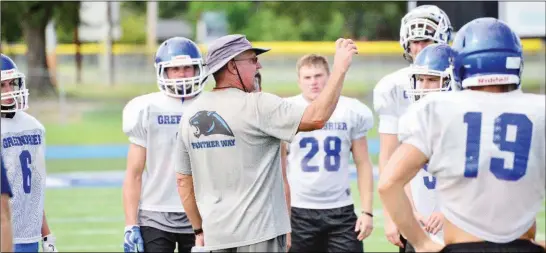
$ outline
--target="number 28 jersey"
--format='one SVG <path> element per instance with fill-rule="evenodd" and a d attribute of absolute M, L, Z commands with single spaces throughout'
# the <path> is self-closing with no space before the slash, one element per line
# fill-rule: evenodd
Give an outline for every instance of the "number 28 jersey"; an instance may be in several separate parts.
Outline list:
<path fill-rule="evenodd" d="M 45 155 L 45 129 L 41 123 L 32 116 L 24 112 L 17 112 L 13 118 L 1 118 L 2 157 L 7 173 L 8 180 L 12 190 L 13 196 L 10 200 L 13 226 L 13 243 L 33 243 L 41 240 L 41 229 L 43 217 L 45 188 L 46 182 Z"/>
<path fill-rule="evenodd" d="M 505 93 L 494 93 L 467 90 L 459 92 L 431 93 L 409 109 L 401 119 L 399 137 L 402 142 L 413 145 L 429 158 L 428 170 L 436 179 L 436 192 L 441 210 L 447 220 L 463 230 L 481 239 L 497 243 L 505 243 L 515 240 L 532 227 L 538 212 L 542 207 L 545 193 L 545 110 L 544 95 L 526 94 L 518 90 Z"/>
<path fill-rule="evenodd" d="M 373 116 L 371 111 L 367 106 L 355 99 L 341 96 L 336 108 L 331 117 L 322 129 L 309 132 L 299 132 L 288 146 L 288 162 L 287 175 L 291 191 L 291 205 L 294 207 L 310 209 L 326 209 L 337 208 L 354 204 L 350 192 L 350 178 L 349 163 L 352 141 L 364 137 L 373 126 Z M 309 104 L 302 95 L 286 98 L 292 102 L 305 106 Z"/>

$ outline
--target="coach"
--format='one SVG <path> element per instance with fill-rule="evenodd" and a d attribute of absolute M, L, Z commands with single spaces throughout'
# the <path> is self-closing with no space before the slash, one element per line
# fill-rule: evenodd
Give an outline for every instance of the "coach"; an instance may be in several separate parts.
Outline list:
<path fill-rule="evenodd" d="M 255 92 L 255 77 L 261 67 L 257 56 L 270 50 L 254 48 L 244 35 L 228 35 L 215 40 L 210 46 L 206 57 L 207 75 L 212 75 L 217 83 L 211 92 L 203 92 L 187 109 L 182 117 L 174 155 L 179 193 L 185 210 L 196 234 L 196 244 L 212 251 L 263 252 L 287 252 L 286 234 L 290 233 L 290 220 L 284 193 L 282 173 L 280 163 L 280 140 L 290 142 L 298 131 L 310 131 L 322 128 L 333 112 L 338 101 L 346 72 L 357 49 L 352 40 L 338 39 L 335 44 L 336 48 L 332 75 L 320 96 L 306 108 L 297 106 L 275 95 L 263 92 Z"/>

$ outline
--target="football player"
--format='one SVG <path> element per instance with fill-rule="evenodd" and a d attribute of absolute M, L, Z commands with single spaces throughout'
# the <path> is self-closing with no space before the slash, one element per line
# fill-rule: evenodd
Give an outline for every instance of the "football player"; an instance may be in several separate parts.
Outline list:
<path fill-rule="evenodd" d="M 333 114 L 322 129 L 309 132 L 298 132 L 290 144 L 284 143 L 282 158 L 286 159 L 282 164 L 288 179 L 291 205 L 292 245 L 290 251 L 297 252 L 329 251 L 334 252 L 363 252 L 362 240 L 369 236 L 373 229 L 372 211 L 373 183 L 372 165 L 368 154 L 367 133 L 373 126 L 373 114 L 367 106 L 355 99 L 341 96 Z M 330 73 L 327 59 L 322 56 L 312 54 L 301 57 L 297 64 L 299 87 L 302 93 L 286 100 L 304 107 L 315 100 L 324 88 Z M 351 192 L 349 163 L 351 151 L 355 162 L 358 176 L 357 180 L 361 204 L 360 217 L 356 216 Z"/>
<path fill-rule="evenodd" d="M 379 117 L 379 122 L 378 129 L 380 142 L 379 163 L 379 171 L 381 176 L 384 167 L 399 143 L 397 135 L 398 131 L 399 118 L 404 114 L 411 101 L 406 93 L 407 88 L 410 86 L 408 75 L 409 66 L 390 74 L 381 79 L 373 90 L 374 109 L 377 113 Z M 404 50 L 404 58 L 411 63 L 420 51 L 428 45 L 433 43 L 446 44 L 450 41 L 452 29 L 449 19 L 445 12 L 436 6 L 432 5 L 424 5 L 413 9 L 402 18 L 400 30 L 400 43 Z M 400 252 L 412 251 L 411 245 L 405 245 L 405 239 L 401 236 L 389 217 L 389 213 L 384 213 L 385 217 L 385 234 L 389 242 L 400 247 Z M 422 198 L 421 202 L 429 202 L 431 206 L 434 206 L 434 199 L 427 200 L 430 195 L 423 196 L 412 196 Z M 416 181 L 424 182 L 422 177 L 416 177 Z M 409 195 L 411 191 L 409 184 L 406 190 Z M 420 187 L 424 187 L 423 183 Z"/>
<path fill-rule="evenodd" d="M 204 86 L 203 78 L 205 74 L 201 52 L 195 43 L 187 38 L 173 37 L 163 42 L 156 51 L 155 70 L 159 91 L 134 98 L 125 107 L 123 111 L 123 131 L 128 136 L 130 143 L 127 158 L 127 169 L 123 187 L 123 199 L 126 223 L 124 248 L 126 252 L 173 252 L 178 245 L 178 252 L 189 252 L 195 243 L 195 237 L 178 195 L 171 157 L 173 151 L 179 122 L 184 110 L 202 90 Z"/>
<path fill-rule="evenodd" d="M 51 234 L 46 218 L 44 207 L 46 170 L 45 161 L 45 128 L 36 118 L 24 112 L 28 107 L 28 97 L 29 93 L 26 87 L 24 74 L 20 72 L 13 60 L 2 53 L 1 58 L 1 129 L 2 147 L 1 152 L 7 173 L 7 177 L 12 190 L 13 196 L 10 200 L 12 215 L 14 252 L 38 252 L 41 240 L 43 252 L 57 252 L 55 245 L 56 238 Z"/>
<path fill-rule="evenodd" d="M 400 231 L 418 251 L 435 252 L 443 248 L 443 252 L 544 252 L 544 248 L 533 243 L 536 231 L 536 216 L 543 206 L 545 190 L 545 112 L 544 95 L 522 93 L 520 88 L 523 63 L 522 47 L 518 36 L 504 23 L 494 18 L 478 18 L 463 26 L 457 34 L 452 47 L 456 55 L 453 62 L 453 71 L 455 82 L 463 92 L 437 92 L 426 96 L 402 117 L 400 127 L 400 138 L 402 142 L 390 159 L 379 182 L 379 192 L 385 207 Z M 432 241 L 419 226 L 414 216 L 410 215 L 411 207 L 403 188 L 427 162 L 428 171 L 437 178 L 436 189 L 441 211 L 444 215 L 444 241 L 447 246 Z"/>
<path fill-rule="evenodd" d="M 435 92 L 451 91 L 453 85 L 452 70 L 451 63 L 455 54 L 448 44 L 430 44 L 421 51 L 417 56 L 408 71 L 410 75 L 410 86 L 405 90 L 409 100 L 415 103 L 428 94 Z M 437 199 L 435 193 L 436 180 L 427 170 L 428 168 L 426 164 L 411 181 L 409 195 L 413 201 L 414 212 L 419 222 L 432 238 L 439 242 L 443 242 L 442 235 L 443 216 L 439 209 Z"/>

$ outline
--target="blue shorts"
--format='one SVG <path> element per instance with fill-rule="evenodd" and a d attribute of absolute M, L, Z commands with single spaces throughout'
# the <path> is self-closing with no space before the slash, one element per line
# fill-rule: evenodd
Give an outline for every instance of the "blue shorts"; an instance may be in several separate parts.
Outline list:
<path fill-rule="evenodd" d="M 39 248 L 39 243 L 37 242 L 33 243 L 26 243 L 14 244 L 14 252 L 38 252 Z"/>

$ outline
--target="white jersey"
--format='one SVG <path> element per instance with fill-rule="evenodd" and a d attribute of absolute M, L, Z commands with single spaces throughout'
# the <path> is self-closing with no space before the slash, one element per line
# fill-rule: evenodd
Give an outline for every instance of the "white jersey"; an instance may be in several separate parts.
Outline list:
<path fill-rule="evenodd" d="M 406 67 L 383 77 L 378 83 L 374 89 L 373 96 L 374 109 L 378 115 L 379 121 L 378 132 L 388 134 L 398 134 L 398 126 L 399 118 L 404 114 L 411 103 L 410 99 L 406 96 L 405 89 L 410 86 L 409 67 Z"/>
<path fill-rule="evenodd" d="M 515 240 L 531 228 L 539 211 L 543 206 L 546 185 L 545 184 L 545 95 L 525 94 L 518 90 L 506 93 L 494 93 L 466 90 L 458 92 L 429 94 L 407 112 L 402 119 L 400 134 L 402 142 L 413 145 L 429 158 L 428 169 L 437 179 L 436 188 L 441 211 L 447 220 L 463 230 L 483 240 L 498 243 L 505 243 Z"/>
<path fill-rule="evenodd" d="M 43 219 L 46 178 L 45 157 L 45 129 L 41 123 L 32 116 L 22 111 L 16 113 L 12 119 L 6 118 L 1 118 L 2 157 L 6 167 L 8 179 L 14 196 L 10 200 L 12 213 L 13 233 L 13 241 L 15 244 L 24 243 L 33 243 L 38 242 L 42 239 L 41 230 Z"/>
<path fill-rule="evenodd" d="M 141 146 L 146 148 L 146 168 L 144 171 L 142 182 L 142 189 L 140 201 L 140 209 L 144 210 L 162 212 L 184 212 L 183 207 L 177 189 L 173 162 L 170 157 L 173 154 L 178 125 L 184 110 L 193 100 L 182 100 L 169 97 L 160 92 L 156 92 L 150 94 L 139 96 L 130 101 L 125 107 L 123 111 L 123 130 L 128 137 L 131 143 Z"/>
<path fill-rule="evenodd" d="M 378 132 L 386 134 L 398 134 L 399 124 L 399 120 L 405 113 L 412 103 L 405 91 L 410 86 L 409 67 L 401 69 L 386 76 L 380 80 L 374 89 L 373 95 L 374 101 L 374 109 L 379 117 L 379 121 Z M 438 205 L 434 188 L 436 180 L 424 167 L 410 182 L 413 202 L 418 213 L 426 219 L 435 211 L 438 211 Z M 443 232 L 441 231 L 434 235 L 430 235 L 435 239 L 443 241 Z"/>
<path fill-rule="evenodd" d="M 291 190 L 291 205 L 294 207 L 310 209 L 327 209 L 343 207 L 354 203 L 350 193 L 350 178 L 349 163 L 352 141 L 364 137 L 373 126 L 373 116 L 371 110 L 365 105 L 355 99 L 341 96 L 336 108 L 331 117 L 322 129 L 309 132 L 299 132 L 288 146 L 288 162 L 287 175 Z M 286 98 L 293 103 L 304 106 L 309 105 L 302 95 Z"/>

